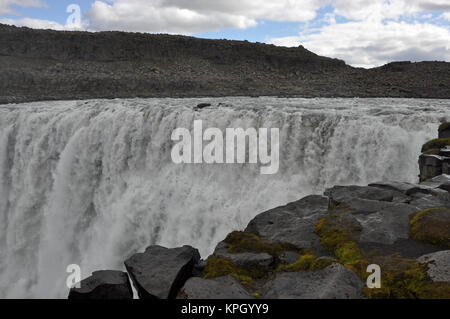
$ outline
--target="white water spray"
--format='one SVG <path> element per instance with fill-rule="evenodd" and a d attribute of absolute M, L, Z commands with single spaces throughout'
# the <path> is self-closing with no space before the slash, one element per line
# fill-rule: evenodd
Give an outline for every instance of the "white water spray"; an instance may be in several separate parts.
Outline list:
<path fill-rule="evenodd" d="M 450 101 L 436 100 L 367 99 L 329 99 L 222 98 L 206 100 L 214 105 L 199 112 L 193 110 L 199 99 L 152 99 L 46 102 L 0 106 L 0 297 L 66 297 L 66 266 L 72 264 L 80 264 L 84 278 L 97 269 L 123 269 L 123 260 L 151 244 L 159 244 L 171 247 L 188 244 L 199 248 L 203 256 L 207 256 L 229 231 L 243 228 L 258 213 L 314 193 L 321 193 L 327 187 L 337 184 L 365 184 L 384 179 L 416 182 L 418 173 L 417 160 L 421 145 L 427 140 L 435 137 L 438 124 L 443 119 L 450 120 Z M 258 165 L 194 164 L 176 165 L 171 161 L 172 131 L 180 127 L 192 127 L 193 120 L 202 120 L 205 126 L 221 128 L 280 128 L 280 169 L 276 175 L 261 175 Z"/>

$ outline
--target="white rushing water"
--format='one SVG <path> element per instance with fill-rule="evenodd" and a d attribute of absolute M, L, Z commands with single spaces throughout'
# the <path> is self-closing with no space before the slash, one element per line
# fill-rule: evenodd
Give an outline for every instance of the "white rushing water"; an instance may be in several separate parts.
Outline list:
<path fill-rule="evenodd" d="M 425 141 L 436 137 L 438 124 L 442 119 L 450 120 L 450 100 L 354 99 L 219 98 L 215 99 L 149 99 L 46 102 L 0 106 L 0 297 L 67 297 L 66 268 L 68 264 L 80 264 L 83 277 L 98 269 L 123 269 L 123 260 L 153 243 L 173 247 L 186 244 L 199 248 L 203 256 L 207 256 L 229 231 L 244 228 L 249 221 L 260 212 L 301 198 L 306 195 L 322 193 L 325 188 L 337 184 L 365 184 L 383 179 L 416 182 L 418 173 L 417 161 L 421 146 Z M 195 119 L 202 119 L 204 127 L 280 128 L 280 171 L 274 175 L 260 175 L 258 166 L 249 164 L 229 165 L 174 165 L 170 156 L 173 143 L 170 139 L 172 131 L 179 127 L 191 128 Z M 211 102 L 213 107 L 197 112 L 192 108 L 201 102 Z"/>

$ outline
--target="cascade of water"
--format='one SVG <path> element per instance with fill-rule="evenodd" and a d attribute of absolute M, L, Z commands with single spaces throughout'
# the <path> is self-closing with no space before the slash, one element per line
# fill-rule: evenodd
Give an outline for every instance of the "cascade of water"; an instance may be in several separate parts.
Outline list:
<path fill-rule="evenodd" d="M 418 171 L 417 159 L 422 143 L 436 136 L 437 123 L 444 118 L 450 119 L 450 102 L 437 100 L 349 99 L 331 99 L 221 98 L 206 100 L 214 105 L 197 113 L 192 107 L 199 101 L 194 99 L 150 99 L 47 102 L 0 106 L 0 297 L 66 297 L 66 267 L 70 264 L 80 264 L 84 278 L 95 269 L 121 269 L 124 259 L 151 244 L 159 244 L 171 247 L 186 244 L 197 246 L 206 257 L 218 242 L 232 229 L 242 229 L 258 213 L 314 193 L 321 193 L 327 187 L 337 184 L 365 184 L 384 179 L 416 182 Z M 170 156 L 173 143 L 170 139 L 173 129 L 181 127 L 191 128 L 195 119 L 202 119 L 204 127 L 217 127 L 224 131 L 228 127 L 280 128 L 280 170 L 276 175 L 261 175 L 258 166 L 253 164 L 225 165 L 190 164 L 174 165 Z"/>

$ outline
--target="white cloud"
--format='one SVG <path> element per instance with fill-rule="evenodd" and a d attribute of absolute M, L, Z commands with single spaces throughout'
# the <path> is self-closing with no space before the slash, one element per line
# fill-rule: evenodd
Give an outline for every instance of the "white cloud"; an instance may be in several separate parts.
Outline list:
<path fill-rule="evenodd" d="M 38 29 L 45 29 L 62 30 L 66 30 L 66 28 L 62 25 L 56 22 L 47 20 L 29 18 L 15 19 L 0 18 L 0 23 L 4 24 L 13 25 L 20 27 L 26 27 Z"/>
<path fill-rule="evenodd" d="M 115 0 L 100 0 L 94 2 L 86 15 L 89 25 L 83 20 L 83 28 L 93 31 L 112 30 L 183 34 L 190 35 L 206 31 L 234 28 L 245 29 L 256 26 L 264 20 L 286 22 L 308 22 L 313 21 L 314 29 L 305 29 L 302 33 L 280 38 L 275 38 L 268 41 L 277 45 L 292 46 L 303 45 L 312 51 L 322 55 L 340 58 L 353 65 L 367 67 L 377 66 L 393 60 L 443 60 L 450 61 L 450 26 L 444 22 L 450 20 L 450 0 L 277 0 Z M 35 28 L 48 28 L 60 30 L 66 30 L 71 28 L 52 21 L 24 18 L 18 19 L 0 19 L 0 23 L 4 23 Z M 12 4 L 22 6 L 43 6 L 42 0 L 0 0 L 0 14 L 11 13 Z M 332 4 L 334 11 L 326 14 L 321 21 L 315 20 L 319 8 Z M 429 22 L 425 23 L 402 22 L 405 17 Z M 437 20 L 428 12 L 443 11 Z M 344 17 L 350 20 L 344 23 L 338 23 L 338 17 Z"/>
<path fill-rule="evenodd" d="M 410 24 L 403 22 L 390 21 L 386 23 L 370 20 L 357 21 L 339 24 L 332 24 L 325 26 L 317 33 L 301 34 L 295 37 L 277 38 L 268 41 L 277 45 L 292 46 L 303 45 L 308 49 L 318 54 L 345 60 L 349 64 L 356 66 L 367 67 L 379 66 L 391 61 L 408 60 L 414 61 L 435 60 L 443 60 L 450 61 L 450 29 L 426 23 L 422 24 Z"/>
<path fill-rule="evenodd" d="M 11 6 L 15 5 L 23 7 L 41 7 L 45 5 L 39 0 L 0 0 L 0 15 L 9 14 L 17 14 L 17 13 Z"/>
<path fill-rule="evenodd" d="M 450 11 L 448 12 L 446 12 L 441 15 L 440 18 L 444 19 L 448 21 L 450 21 Z"/>
<path fill-rule="evenodd" d="M 335 13 L 349 19 L 355 20 L 380 19 L 392 18 L 392 19 L 407 15 L 413 15 L 420 12 L 427 11 L 450 11 L 450 0 L 328 0 L 335 8 Z"/>
<path fill-rule="evenodd" d="M 91 22 L 90 28 L 96 30 L 118 30 L 152 32 L 190 34 L 206 31 L 211 31 L 228 28 L 238 28 L 243 29 L 257 25 L 260 18 L 275 21 L 308 21 L 316 18 L 316 11 L 328 0 L 306 0 L 302 1 L 290 0 L 275 1 L 271 0 L 229 0 L 225 1 L 195 0 L 114 0 L 112 1 L 95 1 L 87 15 Z"/>

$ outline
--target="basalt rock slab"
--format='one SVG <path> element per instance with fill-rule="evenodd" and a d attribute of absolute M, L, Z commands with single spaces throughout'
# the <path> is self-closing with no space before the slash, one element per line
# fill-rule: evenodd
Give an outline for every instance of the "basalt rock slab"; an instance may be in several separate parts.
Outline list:
<path fill-rule="evenodd" d="M 254 297 L 236 280 L 231 276 L 225 276 L 211 279 L 205 279 L 197 277 L 190 278 L 181 289 L 176 299 L 250 299 Z"/>
<path fill-rule="evenodd" d="M 314 232 L 315 225 L 319 219 L 326 214 L 328 207 L 328 198 L 323 196 L 309 196 L 298 201 L 285 206 L 276 208 L 258 215 L 249 223 L 245 231 L 252 233 L 258 236 L 263 240 L 270 242 L 279 242 L 292 244 L 298 248 L 315 248 L 320 249 L 320 238 Z"/>
<path fill-rule="evenodd" d="M 447 191 L 450 192 L 450 175 L 444 174 L 437 176 L 425 182 L 421 183 L 421 185 L 423 185 L 434 188 L 439 188 Z"/>
<path fill-rule="evenodd" d="M 411 215 L 417 213 L 421 210 L 415 206 L 404 204 L 396 204 L 369 215 L 355 215 L 362 227 L 362 230 L 360 238 L 360 242 L 369 242 L 383 244 L 393 244 L 400 239 L 408 239 L 409 235 L 409 223 Z"/>
<path fill-rule="evenodd" d="M 217 246 L 214 252 L 214 255 L 220 258 L 224 258 L 230 260 L 234 265 L 245 268 L 254 267 L 267 267 L 274 263 L 274 257 L 269 254 L 265 253 L 254 253 L 250 252 L 238 253 L 229 253 L 227 250 L 228 244 L 224 242 L 220 242 Z"/>
<path fill-rule="evenodd" d="M 324 269 L 317 271 L 283 272 L 277 273 L 275 277 L 264 284 L 261 290 L 264 298 L 273 299 L 364 299 L 363 289 L 364 284 L 353 271 L 352 271 L 340 264 L 334 263 Z"/>
<path fill-rule="evenodd" d="M 200 261 L 200 256 L 198 250 L 188 246 L 171 249 L 159 246 L 149 246 L 144 253 L 137 253 L 125 261 L 126 268 L 141 299 L 175 299 L 179 290 L 192 275 L 194 266 Z"/>
<path fill-rule="evenodd" d="M 449 201 L 444 198 L 431 195 L 427 195 L 414 199 L 410 202 L 410 204 L 419 208 L 422 210 L 439 207 L 450 208 L 450 201 Z"/>
<path fill-rule="evenodd" d="M 96 271 L 91 276 L 80 282 L 80 288 L 72 288 L 69 293 L 68 299 L 133 299 L 133 292 L 127 273 L 119 271 Z"/>
<path fill-rule="evenodd" d="M 378 201 L 383 202 L 392 202 L 394 198 L 394 191 L 392 190 L 368 186 L 336 186 L 326 190 L 325 195 L 330 198 L 330 203 L 334 205 L 334 206 L 345 205 L 348 200 L 356 198 L 366 200 Z"/>

